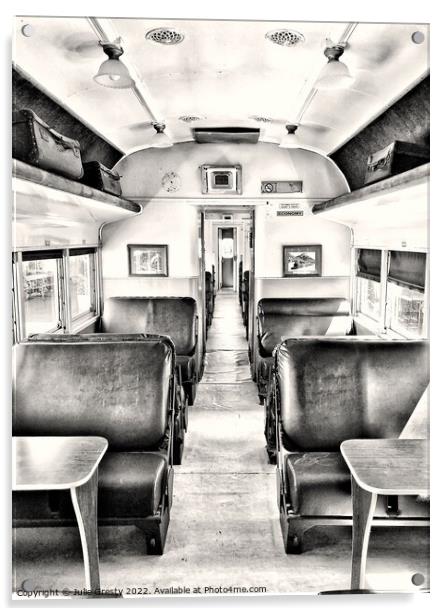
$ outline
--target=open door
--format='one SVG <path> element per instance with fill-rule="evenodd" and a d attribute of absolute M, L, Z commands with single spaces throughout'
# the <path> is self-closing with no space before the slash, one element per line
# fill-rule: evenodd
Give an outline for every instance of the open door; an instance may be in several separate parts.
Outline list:
<path fill-rule="evenodd" d="M 221 288 L 233 289 L 235 285 L 235 265 L 236 261 L 235 244 L 235 228 L 219 228 L 219 253 L 221 276 Z"/>

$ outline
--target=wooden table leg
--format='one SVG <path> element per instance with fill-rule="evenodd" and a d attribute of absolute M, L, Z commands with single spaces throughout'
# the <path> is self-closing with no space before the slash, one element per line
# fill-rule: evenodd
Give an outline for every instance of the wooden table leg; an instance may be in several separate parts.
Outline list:
<path fill-rule="evenodd" d="M 351 590 L 363 589 L 365 584 L 365 576 L 368 547 L 372 518 L 376 507 L 377 495 L 361 488 L 352 477 L 353 524 L 352 537 L 352 559 Z"/>
<path fill-rule="evenodd" d="M 86 589 L 95 591 L 100 589 L 99 565 L 98 544 L 97 515 L 98 470 L 96 469 L 89 481 L 81 486 L 70 488 L 71 496 L 79 529 L 83 553 L 86 585 Z"/>

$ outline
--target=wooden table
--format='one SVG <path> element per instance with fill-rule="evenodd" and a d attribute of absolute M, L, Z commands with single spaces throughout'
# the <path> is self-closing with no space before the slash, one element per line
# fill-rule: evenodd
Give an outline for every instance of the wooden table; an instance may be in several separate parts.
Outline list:
<path fill-rule="evenodd" d="M 109 445 L 104 437 L 13 437 L 13 490 L 20 491 L 53 490 L 70 490 L 71 497 L 80 533 L 84 562 L 86 585 L 87 590 L 100 590 L 97 521 L 97 505 L 98 465 Z"/>
<path fill-rule="evenodd" d="M 364 589 L 366 564 L 370 531 L 378 495 L 412 495 L 429 496 L 429 440 L 399 439 L 361 439 L 344 441 L 341 445 L 341 452 L 350 470 L 352 479 L 353 521 L 351 589 Z"/>

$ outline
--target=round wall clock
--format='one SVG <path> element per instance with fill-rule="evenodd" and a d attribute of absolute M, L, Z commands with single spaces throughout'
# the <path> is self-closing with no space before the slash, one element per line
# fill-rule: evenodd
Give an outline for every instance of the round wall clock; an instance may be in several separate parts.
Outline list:
<path fill-rule="evenodd" d="M 181 181 L 179 176 L 174 172 L 167 172 L 162 178 L 161 183 L 163 188 L 168 192 L 174 192 L 178 191 L 181 186 Z"/>

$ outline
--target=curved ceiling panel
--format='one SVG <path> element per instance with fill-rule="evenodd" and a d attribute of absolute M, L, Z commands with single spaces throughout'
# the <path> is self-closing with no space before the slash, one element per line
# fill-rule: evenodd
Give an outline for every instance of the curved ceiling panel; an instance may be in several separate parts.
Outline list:
<path fill-rule="evenodd" d="M 278 143 L 285 131 L 284 122 L 294 123 L 302 116 L 303 128 L 298 129 L 304 146 L 318 148 L 328 153 L 340 146 L 406 91 L 426 75 L 429 69 L 428 51 L 429 26 L 419 24 L 358 24 L 351 35 L 343 58 L 355 79 L 349 88 L 329 91 L 319 90 L 303 113 L 304 104 L 326 60 L 323 54 L 326 38 L 340 41 L 348 24 L 342 23 L 124 19 L 99 19 L 109 37 L 121 36 L 124 52 L 123 58 L 134 70 L 154 116 L 167 124 L 167 131 L 175 142 L 191 140 L 191 126 L 236 125 L 261 126 L 261 140 Z M 146 143 L 152 134 L 151 117 L 130 90 L 114 90 L 97 85 L 92 78 L 105 56 L 98 42 L 98 36 L 86 18 L 16 17 L 13 59 L 18 68 L 87 124 L 120 149 L 127 152 Z M 305 39 L 292 47 L 275 44 L 265 37 L 268 32 L 281 29 L 293 30 L 302 34 Z M 161 44 L 145 38 L 148 31 L 163 27 L 183 35 L 182 43 L 173 45 Z M 415 44 L 410 37 L 419 29 L 426 37 L 424 44 Z M 192 115 L 207 119 L 187 123 L 178 118 Z M 32 26 L 31 36 L 24 36 L 21 29 L 26 23 Z M 271 122 L 255 121 L 252 116 L 271 118 Z"/>

